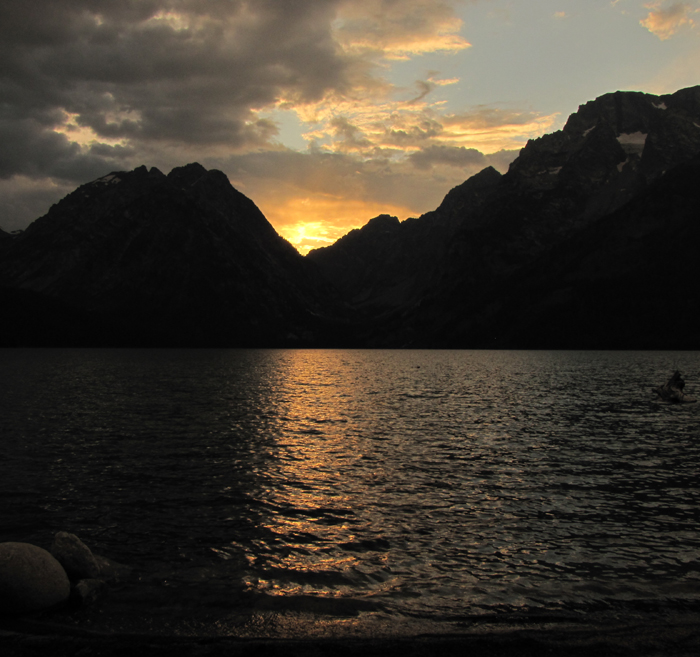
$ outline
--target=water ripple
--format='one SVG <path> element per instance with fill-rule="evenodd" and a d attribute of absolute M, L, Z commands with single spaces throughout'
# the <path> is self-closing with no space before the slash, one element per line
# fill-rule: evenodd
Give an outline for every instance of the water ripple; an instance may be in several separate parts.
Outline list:
<path fill-rule="evenodd" d="M 694 353 L 303 351 L 17 351 L 2 352 L 0 379 L 2 388 L 0 500 L 8 504 L 0 539 L 46 543 L 54 530 L 74 531 L 99 552 L 138 566 L 145 582 L 186 591 L 192 606 L 205 599 L 208 605 L 275 604 L 275 609 L 297 609 L 313 600 L 346 601 L 340 609 L 379 609 L 391 614 L 450 619 L 491 609 L 574 608 L 633 601 L 698 602 L 700 563 L 699 421 L 696 406 L 667 406 L 654 402 L 649 390 L 680 366 L 691 383 L 700 380 L 700 357 Z"/>

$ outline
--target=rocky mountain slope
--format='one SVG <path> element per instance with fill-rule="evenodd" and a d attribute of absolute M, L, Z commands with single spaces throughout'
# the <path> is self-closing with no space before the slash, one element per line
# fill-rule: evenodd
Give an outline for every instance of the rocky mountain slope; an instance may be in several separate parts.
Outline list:
<path fill-rule="evenodd" d="M 700 314 L 700 220 L 700 155 L 672 169 L 651 184 L 625 205 L 578 231 L 516 270 L 513 275 L 497 277 L 486 283 L 483 294 L 475 294 L 473 277 L 459 276 L 418 307 L 408 323 L 404 317 L 400 326 L 410 326 L 414 345 L 425 344 L 455 347 L 468 343 L 472 347 L 570 349 L 600 348 L 631 349 L 700 349 L 698 318 Z"/>
<path fill-rule="evenodd" d="M 485 180 L 476 203 L 469 181 L 451 191 L 436 211 L 393 227 L 391 245 L 388 237 L 380 255 L 364 247 L 359 237 L 373 222 L 324 249 L 308 254 L 338 286 L 347 292 L 347 280 L 355 280 L 352 299 L 386 308 L 380 322 L 367 328 L 362 339 L 374 346 L 530 347 L 563 346 L 671 346 L 671 340 L 657 330 L 654 335 L 645 323 L 619 322 L 614 336 L 611 330 L 571 331 L 566 335 L 553 331 L 553 309 L 535 319 L 531 306 L 541 307 L 559 289 L 557 280 L 575 266 L 571 244 L 581 240 L 600 269 L 595 276 L 598 280 L 613 277 L 621 262 L 634 257 L 630 251 L 609 252 L 618 221 L 634 221 L 646 206 L 634 202 L 642 195 L 662 220 L 669 212 L 691 221 L 682 208 L 693 205 L 692 190 L 672 183 L 677 178 L 688 181 L 688 164 L 700 151 L 700 86 L 662 97 L 628 91 L 608 94 L 581 106 L 561 131 L 530 141 L 503 177 L 486 171 L 474 178 Z M 663 286 L 629 287 L 651 274 L 627 263 L 628 294 L 637 299 L 631 306 L 663 309 L 667 311 L 669 295 Z M 586 301 L 570 290 L 571 302 L 560 306 L 561 313 L 577 308 L 587 316 L 586 326 L 605 326 L 612 311 L 619 312 L 620 306 Z M 422 282 L 402 291 L 401 303 L 388 314 L 385 299 L 395 272 L 408 269 L 416 273 Z M 672 234 L 660 225 L 651 230 L 659 267 L 666 252 L 669 266 L 673 268 Z M 422 240 L 410 240 L 409 234 L 424 231 Z M 528 290 L 528 306 L 522 306 L 522 290 Z M 608 259 L 595 256 L 601 251 L 609 254 Z M 363 263 L 354 272 L 352 263 Z"/>
<path fill-rule="evenodd" d="M 497 188 L 502 175 L 490 166 L 450 192 L 436 211 L 425 214 L 419 219 L 410 219 L 401 223 L 396 217 L 381 215 L 369 221 L 364 227 L 352 231 L 330 246 L 309 252 L 307 258 L 317 264 L 350 302 L 357 308 L 374 315 L 403 307 L 424 294 L 437 284 L 444 273 L 444 256 L 456 232 L 462 225 L 462 218 L 478 216 Z"/>
<path fill-rule="evenodd" d="M 193 164 L 175 169 L 166 176 L 155 168 L 113 173 L 76 189 L 18 236 L 3 241 L 0 263 L 0 281 L 11 324 L 29 330 L 42 313 L 53 320 L 53 330 L 41 330 L 45 343 L 65 343 L 74 334 L 78 343 L 156 345 L 257 345 L 322 343 L 327 324 L 327 312 L 335 304 L 317 271 L 277 234 L 252 201 L 234 189 L 224 174 Z M 23 334 L 16 328 L 14 341 L 22 344 Z"/>

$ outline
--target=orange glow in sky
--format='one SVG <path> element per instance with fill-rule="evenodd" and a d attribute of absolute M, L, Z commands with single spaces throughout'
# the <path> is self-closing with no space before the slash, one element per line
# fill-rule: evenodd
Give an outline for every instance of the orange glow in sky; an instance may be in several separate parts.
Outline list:
<path fill-rule="evenodd" d="M 288 198 L 279 205 L 266 205 L 263 201 L 259 206 L 267 218 L 275 227 L 278 233 L 290 242 L 300 253 L 305 254 L 310 250 L 330 245 L 353 228 L 362 226 L 370 219 L 380 214 L 390 214 L 403 219 L 419 213 L 412 213 L 409 208 L 376 202 L 340 198 L 321 195 Z"/>

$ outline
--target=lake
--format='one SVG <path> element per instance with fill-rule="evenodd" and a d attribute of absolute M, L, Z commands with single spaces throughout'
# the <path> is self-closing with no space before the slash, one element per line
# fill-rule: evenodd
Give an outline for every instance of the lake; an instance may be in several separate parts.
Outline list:
<path fill-rule="evenodd" d="M 700 601 L 700 404 L 660 404 L 650 391 L 679 368 L 687 379 L 686 393 L 700 397 L 700 354 L 696 352 L 618 352 L 331 350 L 1 350 L 0 355 L 0 541 L 25 541 L 48 547 L 55 531 L 76 533 L 93 551 L 135 568 L 132 579 L 114 588 L 96 608 L 67 615 L 64 621 L 98 629 L 210 634 L 285 636 L 457 630 L 478 620 L 520 617 L 561 618 L 697 608 Z"/>

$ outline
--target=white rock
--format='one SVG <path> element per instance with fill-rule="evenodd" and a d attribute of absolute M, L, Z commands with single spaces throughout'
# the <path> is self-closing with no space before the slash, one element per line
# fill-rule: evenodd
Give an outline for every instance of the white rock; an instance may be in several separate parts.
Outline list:
<path fill-rule="evenodd" d="M 640 132 L 633 133 L 621 133 L 617 138 L 625 153 L 641 155 L 643 151 L 648 134 Z"/>
<path fill-rule="evenodd" d="M 0 613 L 15 613 L 45 609 L 64 601 L 70 596 L 70 584 L 65 571 L 58 561 L 46 550 L 28 543 L 8 542 L 0 544 Z"/>

